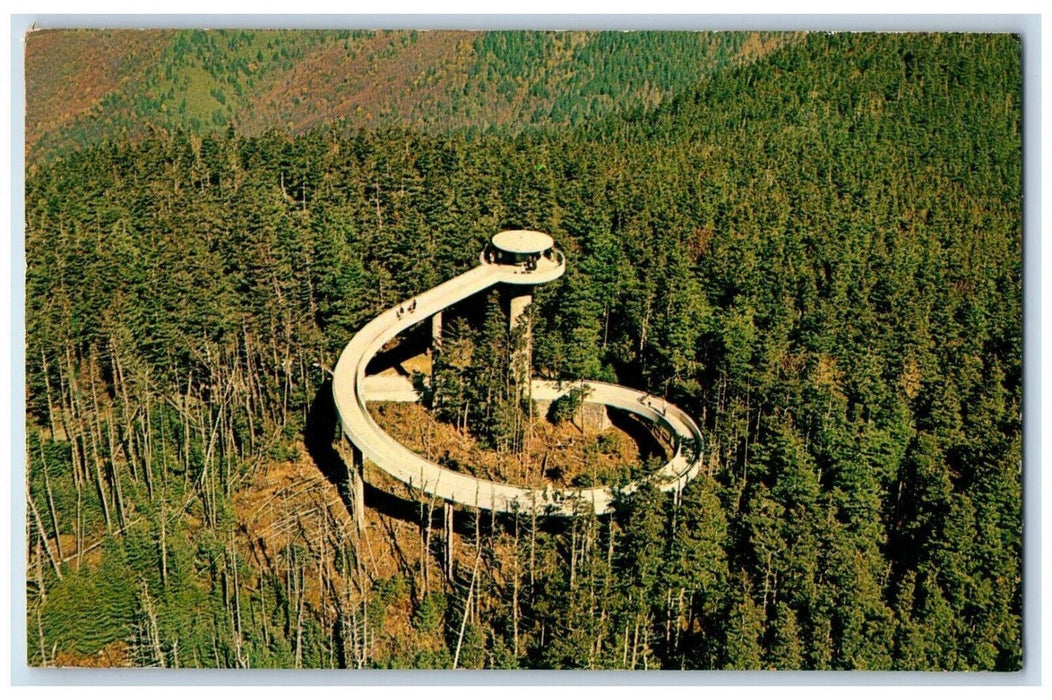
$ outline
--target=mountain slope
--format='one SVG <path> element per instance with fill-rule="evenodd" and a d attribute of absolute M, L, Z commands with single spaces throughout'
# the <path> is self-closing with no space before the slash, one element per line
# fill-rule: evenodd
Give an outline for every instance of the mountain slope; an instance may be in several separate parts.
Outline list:
<path fill-rule="evenodd" d="M 32 162 L 106 140 L 142 137 L 150 128 L 187 129 L 200 134 L 232 127 L 245 136 L 277 128 L 299 133 L 322 123 L 339 122 L 350 129 L 392 126 L 415 128 L 437 133 L 458 128 L 495 129 L 505 134 L 548 124 L 579 124 L 639 106 L 653 106 L 726 66 L 750 62 L 799 37 L 790 34 L 655 32 L 257 31 L 55 30 L 35 32 L 27 37 L 27 152 Z"/>

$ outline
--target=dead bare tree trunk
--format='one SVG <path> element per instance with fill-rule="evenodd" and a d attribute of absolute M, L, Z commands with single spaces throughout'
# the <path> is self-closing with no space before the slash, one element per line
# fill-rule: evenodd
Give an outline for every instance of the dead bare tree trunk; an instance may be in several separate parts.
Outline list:
<path fill-rule="evenodd" d="M 166 540 L 166 525 L 165 502 L 163 495 L 160 504 L 160 511 L 159 515 L 160 527 L 160 547 L 161 563 L 162 587 L 167 591 L 168 585 L 168 564 Z"/>
<path fill-rule="evenodd" d="M 424 546 L 422 556 L 422 572 L 425 595 L 429 590 L 429 577 L 430 545 L 434 502 L 429 499 L 425 524 L 424 539 Z"/>
<path fill-rule="evenodd" d="M 49 377 L 49 370 L 45 353 L 41 352 L 42 370 L 45 384 L 46 394 L 46 399 L 48 407 L 48 417 L 49 421 L 50 437 L 53 442 L 56 438 L 55 419 L 55 411 L 52 399 L 51 387 Z"/>
<path fill-rule="evenodd" d="M 153 662 L 158 666 L 162 668 L 166 667 L 166 662 L 160 640 L 156 614 L 151 597 L 150 597 L 147 584 L 145 580 L 140 580 L 140 603 L 146 616 L 146 629 L 148 644 L 153 656 Z"/>
<path fill-rule="evenodd" d="M 444 568 L 447 579 L 451 580 L 453 573 L 453 556 L 454 542 L 453 511 L 451 503 L 447 502 L 443 504 L 444 532 L 445 539 L 444 552 Z"/>
<path fill-rule="evenodd" d="M 243 653 L 243 630 L 241 617 L 239 579 L 236 554 L 232 542 L 228 547 L 228 565 L 232 571 L 233 585 L 234 613 L 232 617 L 235 650 L 238 666 L 242 668 L 249 668 L 249 662 Z"/>
<path fill-rule="evenodd" d="M 458 636 L 458 639 L 452 667 L 455 670 L 458 666 L 466 624 L 471 607 L 479 566 L 481 555 L 481 550 L 477 553 L 470 584 Z"/>
<path fill-rule="evenodd" d="M 63 578 L 58 561 L 52 551 L 37 508 L 32 498 L 29 494 L 28 484 L 27 486 L 27 501 L 30 506 L 34 519 L 39 538 L 43 545 L 44 550 L 57 576 L 60 580 Z"/>
<path fill-rule="evenodd" d="M 61 541 L 59 522 L 48 474 L 48 470 L 42 445 L 39 445 L 40 449 L 40 454 L 49 511 L 52 521 L 54 529 L 54 535 L 58 559 L 64 560 L 64 556 Z"/>
<path fill-rule="evenodd" d="M 513 654 L 517 660 L 519 653 L 519 597 L 520 575 L 519 548 L 519 529 L 518 510 L 514 515 L 514 550 L 515 554 L 513 576 L 512 614 L 513 622 Z"/>

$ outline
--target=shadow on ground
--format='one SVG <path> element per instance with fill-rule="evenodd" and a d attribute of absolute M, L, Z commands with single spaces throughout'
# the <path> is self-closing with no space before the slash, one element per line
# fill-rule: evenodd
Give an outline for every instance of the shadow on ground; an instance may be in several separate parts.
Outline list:
<path fill-rule="evenodd" d="M 329 378 L 319 387 L 309 407 L 303 434 L 306 449 L 317 468 L 337 489 L 345 507 L 351 512 L 353 501 L 350 493 L 346 467 L 342 457 L 335 447 L 335 442 L 338 438 L 338 418 L 332 396 L 332 382 Z M 367 509 L 374 509 L 385 516 L 421 526 L 426 518 L 427 505 L 415 500 L 400 497 L 365 482 L 364 501 Z M 454 513 L 454 529 L 460 536 L 473 537 L 476 530 L 502 529 L 511 532 L 516 526 L 516 516 L 505 514 L 493 514 L 487 511 L 478 511 L 457 507 Z M 559 532 L 568 520 L 563 518 L 538 516 L 535 522 L 539 531 Z M 437 501 L 432 510 L 432 527 L 442 527 L 441 501 Z M 528 513 L 517 516 L 519 530 L 532 528 L 534 520 Z M 648 439 L 661 451 L 651 435 L 634 436 L 641 441 Z"/>
<path fill-rule="evenodd" d="M 347 468 L 342 457 L 335 447 L 335 443 L 339 436 L 338 419 L 332 395 L 332 382 L 329 378 L 319 388 L 310 404 L 303 433 L 305 447 L 316 467 L 337 488 L 342 501 L 350 514 L 353 502 L 347 477 Z M 417 524 L 421 521 L 420 504 L 415 501 L 401 498 L 366 483 L 364 495 L 366 509 L 374 509 L 389 517 Z"/>

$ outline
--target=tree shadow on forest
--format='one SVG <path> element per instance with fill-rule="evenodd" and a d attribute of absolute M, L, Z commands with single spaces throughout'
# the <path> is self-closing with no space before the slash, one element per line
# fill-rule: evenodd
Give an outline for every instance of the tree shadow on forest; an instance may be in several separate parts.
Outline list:
<path fill-rule="evenodd" d="M 348 513 L 352 513 L 353 501 L 348 481 L 347 465 L 335 446 L 338 435 L 338 417 L 332 395 L 332 382 L 330 377 L 319 388 L 309 406 L 303 433 L 305 448 L 321 474 L 336 487 Z M 420 522 L 420 506 L 416 501 L 405 499 L 379 489 L 366 482 L 364 490 L 364 500 L 366 508 L 372 508 L 389 517 L 416 524 Z"/>
<path fill-rule="evenodd" d="M 408 376 L 408 372 L 402 367 L 402 363 L 411 358 L 426 352 L 430 346 L 431 332 L 430 323 L 419 323 L 405 331 L 399 336 L 397 345 L 377 353 L 369 362 L 366 369 L 368 375 L 378 374 L 383 371 L 392 368 L 401 375 Z"/>
<path fill-rule="evenodd" d="M 342 497 L 346 479 L 346 473 L 343 462 L 334 445 L 337 433 L 338 419 L 332 396 L 332 381 L 329 377 L 321 385 L 313 398 L 309 407 L 303 432 L 304 444 L 310 456 L 319 470 L 328 480 L 339 488 Z"/>
<path fill-rule="evenodd" d="M 653 433 L 655 424 L 639 417 L 635 413 L 612 407 L 607 407 L 607 412 L 611 425 L 625 432 L 638 446 L 640 457 L 644 462 L 653 457 L 660 457 L 666 460 L 670 458 L 666 449 Z"/>

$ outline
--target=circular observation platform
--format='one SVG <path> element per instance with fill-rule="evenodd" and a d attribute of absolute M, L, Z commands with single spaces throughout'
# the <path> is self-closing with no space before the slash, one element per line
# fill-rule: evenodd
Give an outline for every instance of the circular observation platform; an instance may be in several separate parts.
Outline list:
<path fill-rule="evenodd" d="M 565 270 L 565 258 L 562 252 L 555 248 L 553 238 L 545 233 L 528 230 L 507 230 L 494 235 L 489 243 L 480 255 L 480 264 L 502 267 L 505 272 L 505 283 L 524 285 L 532 285 L 550 281 L 562 275 Z"/>
<path fill-rule="evenodd" d="M 528 230 L 507 230 L 498 233 L 491 238 L 491 245 L 503 256 L 520 256 L 524 259 L 531 255 L 540 255 L 554 246 L 554 240 L 550 235 L 541 232 Z"/>

